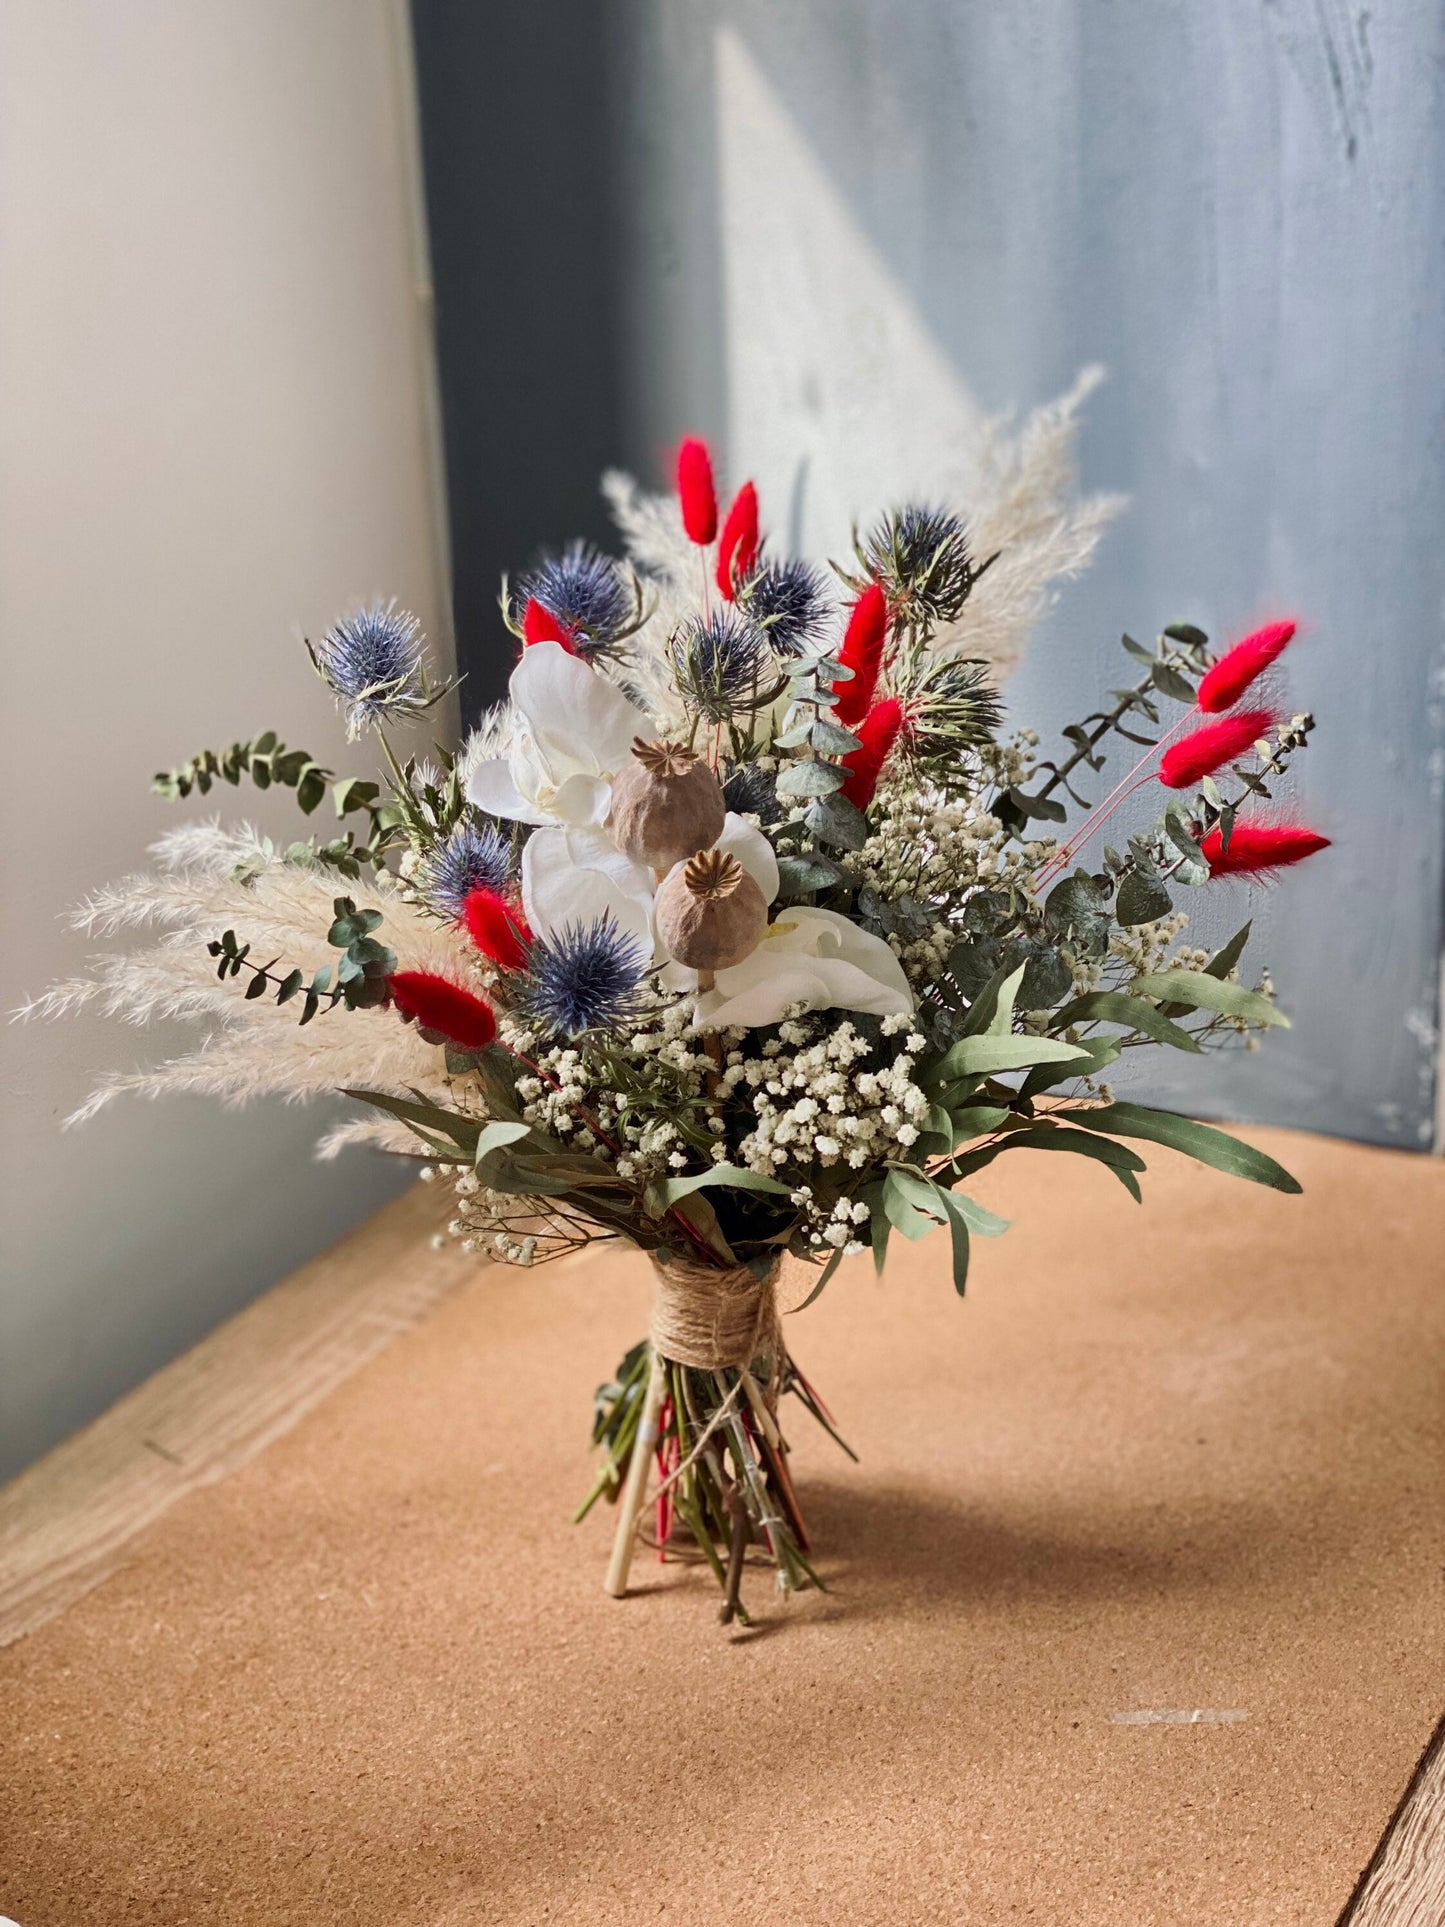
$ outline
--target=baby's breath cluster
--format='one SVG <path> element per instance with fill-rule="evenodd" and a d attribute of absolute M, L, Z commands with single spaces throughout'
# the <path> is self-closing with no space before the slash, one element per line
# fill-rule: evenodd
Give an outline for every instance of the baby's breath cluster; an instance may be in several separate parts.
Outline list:
<path fill-rule="evenodd" d="M 912 1077 L 917 1053 L 926 1040 L 911 1029 L 911 1019 L 887 1017 L 878 1025 L 881 1038 L 891 1040 L 908 1033 L 885 1054 L 851 1020 L 827 1026 L 786 1020 L 755 1057 L 731 1052 L 719 1086 L 721 1096 L 742 1098 L 752 1112 L 752 1124 L 730 1154 L 747 1169 L 772 1177 L 780 1167 L 860 1171 L 914 1145 L 929 1111 L 928 1098 Z"/>

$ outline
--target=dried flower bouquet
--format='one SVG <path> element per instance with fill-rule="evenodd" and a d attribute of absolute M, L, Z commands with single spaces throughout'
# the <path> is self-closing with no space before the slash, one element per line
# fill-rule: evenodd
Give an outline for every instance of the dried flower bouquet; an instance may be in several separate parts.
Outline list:
<path fill-rule="evenodd" d="M 657 1543 L 706 1560 L 723 1590 L 723 1618 L 747 1617 L 740 1590 L 749 1546 L 762 1551 L 787 1591 L 817 1583 L 782 1432 L 783 1393 L 834 1428 L 781 1334 L 776 1285 L 783 1253 L 816 1267 L 815 1297 L 845 1255 L 947 1228 L 960 1292 L 974 1239 L 1007 1227 L 966 1192 L 974 1173 L 1022 1146 L 1096 1159 L 1137 1199 L 1143 1142 L 1163 1143 L 1254 1182 L 1298 1188 L 1274 1161 L 1214 1128 L 1112 1096 L 1106 1075 L 1124 1052 L 1148 1046 L 1197 1054 L 1283 1022 L 1269 984 L 1239 981 L 1248 924 L 1214 956 L 1187 946 L 1175 895 L 1223 876 L 1265 876 L 1324 847 L 1324 837 L 1261 808 L 1312 727 L 1308 715 L 1279 716 L 1253 694 L 1294 631 L 1276 622 L 1214 659 L 1198 628 L 1171 624 L 1150 648 L 1125 638 L 1133 679 L 1043 759 L 1031 734 L 1001 735 L 996 684 L 1057 577 L 1082 565 L 1112 505 L 1072 498 L 1068 458 L 1075 396 L 995 457 L 968 523 L 947 508 L 908 506 L 881 518 L 833 575 L 770 549 L 749 482 L 720 521 L 707 448 L 683 443 L 676 497 L 647 499 L 622 477 L 607 479 L 630 562 L 575 543 L 502 591 L 503 619 L 521 647 L 505 701 L 456 753 L 402 762 L 388 733 L 438 701 L 416 622 L 391 604 L 355 610 L 310 653 L 358 731 L 376 732 L 390 783 L 340 777 L 268 733 L 159 777 L 177 799 L 242 781 L 290 787 L 308 815 L 331 799 L 340 833 L 279 848 L 248 830 L 196 823 L 161 840 L 157 868 L 95 895 L 75 919 L 89 933 L 163 925 L 151 948 L 103 958 L 29 1007 L 55 1016 L 93 1002 L 124 1018 L 201 1017 L 211 1034 L 188 1056 L 102 1085 L 80 1118 L 121 1091 L 303 1096 L 341 1089 L 366 1108 L 322 1147 L 365 1142 L 418 1161 L 457 1194 L 450 1232 L 472 1251 L 527 1266 L 616 1237 L 650 1254 L 657 1283 L 653 1330 L 598 1393 L 594 1434 L 602 1467 L 579 1516 L 603 1495 L 619 1505 L 608 1589 L 623 1592 L 654 1466 Z M 1158 800 L 1116 848 L 1099 835 L 1125 802 L 1152 787 Z M 1138 761 L 1092 806 L 1080 793 L 1122 743 Z"/>

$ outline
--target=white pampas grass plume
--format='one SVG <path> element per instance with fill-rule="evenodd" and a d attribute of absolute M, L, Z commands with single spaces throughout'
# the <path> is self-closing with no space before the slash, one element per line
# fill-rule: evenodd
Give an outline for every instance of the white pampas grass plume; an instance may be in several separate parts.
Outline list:
<path fill-rule="evenodd" d="M 692 544 L 683 527 L 679 497 L 644 493 L 634 478 L 617 469 L 605 472 L 601 485 L 629 557 L 643 579 L 648 615 L 630 640 L 626 660 L 619 664 L 614 678 L 647 709 L 658 729 L 666 734 L 686 727 L 687 721 L 666 654 L 668 641 L 686 620 L 704 610 L 703 585 L 711 580 L 713 549 Z"/>
<path fill-rule="evenodd" d="M 1059 585 L 1083 572 L 1107 526 L 1125 505 L 1126 497 L 1114 494 L 1079 495 L 1075 455 L 1082 406 L 1104 379 L 1101 367 L 1084 368 L 1068 393 L 1032 412 L 1019 428 L 1011 411 L 982 422 L 976 443 L 952 451 L 936 492 L 965 519 L 971 551 L 978 562 L 998 554 L 955 621 L 939 628 L 932 645 L 943 657 L 966 656 L 987 662 L 1000 682 L 1018 666 L 1034 627 L 1058 597 Z M 631 560 L 646 578 L 656 609 L 638 636 L 630 675 L 639 695 L 662 727 L 683 720 L 664 653 L 667 640 L 683 619 L 700 608 L 698 549 L 686 539 L 676 496 L 644 494 L 631 476 L 610 470 L 601 483 Z"/>
<path fill-rule="evenodd" d="M 507 760 L 510 756 L 516 739 L 518 718 L 509 700 L 488 707 L 465 741 L 458 760 L 458 774 L 464 790 L 479 764 L 492 760 Z"/>
<path fill-rule="evenodd" d="M 985 422 L 980 446 L 967 458 L 954 485 L 965 512 L 971 550 L 979 562 L 998 556 L 976 585 L 957 620 L 939 630 L 933 645 L 942 656 L 975 658 L 988 662 L 1000 682 L 1020 664 L 1032 629 L 1057 599 L 1059 584 L 1083 572 L 1106 528 L 1127 502 L 1123 495 L 1078 495 L 1075 453 L 1081 406 L 1105 378 L 1101 367 L 1088 367 L 1065 395 L 1033 412 L 1016 435 L 1011 414 Z"/>
<path fill-rule="evenodd" d="M 381 1115 L 374 1118 L 355 1118 L 338 1125 L 323 1135 L 316 1147 L 316 1157 L 324 1162 L 334 1160 L 344 1150 L 358 1146 L 367 1146 L 391 1153 L 421 1157 L 428 1155 L 426 1148 L 411 1130 L 399 1120 Z"/>
<path fill-rule="evenodd" d="M 202 1093 L 236 1105 L 266 1094 L 297 1102 L 347 1086 L 403 1094 L 411 1090 L 455 1106 L 442 1052 L 389 1009 L 324 1009 L 303 1029 L 296 1003 L 278 1007 L 271 997 L 245 998 L 241 980 L 220 982 L 206 944 L 229 928 L 259 964 L 276 958 L 278 970 L 302 969 L 308 977 L 338 954 L 326 941 L 336 896 L 348 895 L 383 912 L 379 936 L 396 954 L 399 968 L 434 972 L 464 983 L 479 978 L 479 959 L 465 936 L 406 901 L 395 878 L 384 872 L 353 885 L 320 868 L 281 861 L 253 830 L 200 823 L 167 834 L 154 851 L 161 866 L 95 892 L 71 917 L 76 928 L 98 935 L 159 925 L 164 935 L 141 951 L 93 957 L 88 975 L 58 983 L 17 1011 L 17 1016 L 65 1017 L 87 1006 L 137 1025 L 165 1018 L 204 1018 L 215 1027 L 198 1049 L 151 1068 L 108 1076 L 66 1123 L 81 1123 L 122 1093 L 153 1097 L 172 1091 Z"/>

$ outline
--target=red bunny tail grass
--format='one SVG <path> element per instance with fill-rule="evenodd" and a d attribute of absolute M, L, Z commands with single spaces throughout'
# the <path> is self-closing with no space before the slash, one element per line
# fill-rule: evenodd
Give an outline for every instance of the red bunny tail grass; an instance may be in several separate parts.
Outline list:
<path fill-rule="evenodd" d="M 1282 652 L 1297 632 L 1294 620 L 1284 620 L 1266 626 L 1248 636 L 1228 650 L 1203 678 L 1197 691 L 1197 707 L 1207 713 L 1218 713 L 1230 709 L 1253 682 Z"/>
<path fill-rule="evenodd" d="M 843 759 L 843 767 L 849 771 L 842 788 L 843 796 L 860 809 L 865 809 L 873 798 L 882 769 L 898 738 L 903 726 L 903 712 L 898 700 L 887 698 L 874 705 L 857 729 L 861 746 Z"/>
<path fill-rule="evenodd" d="M 1287 824 L 1260 824 L 1236 821 L 1226 849 L 1220 829 L 1216 827 L 1205 835 L 1199 845 L 1213 877 L 1269 873 L 1302 860 L 1330 846 L 1331 839 L 1303 826 Z"/>
<path fill-rule="evenodd" d="M 472 940 L 480 952 L 504 970 L 516 971 L 525 965 L 531 933 L 521 912 L 507 903 L 495 890 L 478 886 L 469 892 L 464 903 L 462 920 Z"/>
<path fill-rule="evenodd" d="M 685 531 L 691 541 L 701 546 L 710 545 L 717 533 L 717 507 L 711 460 L 706 446 L 700 439 L 689 437 L 681 443 L 677 460 L 677 480 Z"/>
<path fill-rule="evenodd" d="M 474 994 L 438 975 L 421 971 L 396 972 L 389 980 L 392 1001 L 403 1017 L 414 1019 L 424 1032 L 434 1032 L 467 1050 L 483 1049 L 496 1035 L 496 1019 L 490 1006 Z"/>
<path fill-rule="evenodd" d="M 1225 764 L 1247 753 L 1253 744 L 1276 720 L 1273 712 L 1266 709 L 1253 709 L 1226 716 L 1194 731 L 1167 750 L 1160 760 L 1159 778 L 1168 788 L 1181 789 L 1193 786 Z"/>
<path fill-rule="evenodd" d="M 853 606 L 839 656 L 841 665 L 853 671 L 852 679 L 835 686 L 834 706 L 838 717 L 845 727 L 854 728 L 869 713 L 880 669 L 888 627 L 888 608 L 882 588 L 873 582 Z"/>
<path fill-rule="evenodd" d="M 734 600 L 735 584 L 748 576 L 756 559 L 759 542 L 759 516 L 757 492 L 753 482 L 747 481 L 739 490 L 724 521 L 718 551 L 716 577 L 718 588 L 726 600 Z"/>
<path fill-rule="evenodd" d="M 534 598 L 529 598 L 525 607 L 523 619 L 524 647 L 546 641 L 558 642 L 568 653 L 576 654 L 573 637 L 550 611 Z"/>

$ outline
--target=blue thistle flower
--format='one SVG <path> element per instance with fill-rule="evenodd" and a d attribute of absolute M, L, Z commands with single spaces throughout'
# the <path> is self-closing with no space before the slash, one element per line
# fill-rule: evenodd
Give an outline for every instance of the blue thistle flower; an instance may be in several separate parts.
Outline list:
<path fill-rule="evenodd" d="M 764 628 L 772 645 L 785 654 L 794 653 L 812 638 L 828 614 L 828 600 L 822 573 L 811 564 L 801 559 L 766 563 L 743 588 L 740 597 L 749 614 Z"/>
<path fill-rule="evenodd" d="M 310 651 L 314 665 L 333 693 L 347 705 L 349 735 L 355 739 L 364 724 L 374 723 L 391 710 L 416 711 L 426 707 L 430 699 L 422 662 L 424 636 L 418 619 L 392 601 L 357 608 L 336 622 Z"/>
<path fill-rule="evenodd" d="M 711 723 L 723 723 L 741 709 L 756 708 L 776 695 L 776 660 L 765 633 L 757 623 L 731 606 L 721 607 L 706 618 L 692 618 L 675 633 L 668 646 L 677 689 L 685 704 Z"/>
<path fill-rule="evenodd" d="M 574 541 L 559 555 L 546 555 L 518 585 L 523 607 L 528 597 L 537 600 L 572 634 L 580 654 L 601 653 L 615 644 L 627 629 L 633 610 L 631 598 L 616 562 L 585 541 Z"/>
<path fill-rule="evenodd" d="M 763 825 L 781 822 L 782 812 L 777 794 L 775 776 L 751 763 L 735 764 L 722 784 L 724 800 L 728 809 L 740 814 L 756 816 Z"/>
<path fill-rule="evenodd" d="M 417 883 L 428 906 L 449 919 L 459 921 L 467 895 L 474 889 L 484 887 L 502 893 L 511 878 L 513 859 L 512 840 L 489 821 L 464 817 L 443 842 L 430 851 L 418 870 Z"/>
<path fill-rule="evenodd" d="M 981 570 L 974 568 L 963 521 L 949 510 L 931 505 L 910 504 L 886 517 L 870 533 L 860 554 L 870 576 L 882 583 L 893 613 L 915 611 L 932 621 L 950 621 L 959 614 Z"/>
<path fill-rule="evenodd" d="M 609 913 L 588 924 L 574 923 L 547 941 L 534 941 L 528 961 L 529 977 L 522 998 L 527 1015 L 554 1031 L 574 1037 L 588 1030 L 613 1027 L 631 1019 L 638 1009 L 638 994 L 651 960 L 640 943 L 619 929 Z"/>

